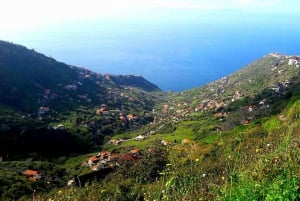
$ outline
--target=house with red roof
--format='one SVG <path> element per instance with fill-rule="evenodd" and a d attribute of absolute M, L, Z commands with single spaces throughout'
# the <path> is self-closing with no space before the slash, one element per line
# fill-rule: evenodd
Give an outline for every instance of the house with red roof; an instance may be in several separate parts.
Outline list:
<path fill-rule="evenodd" d="M 119 157 L 118 164 L 121 164 L 125 162 L 133 162 L 137 160 L 139 158 L 129 153 L 124 154 L 120 159 Z"/>
<path fill-rule="evenodd" d="M 27 176 L 29 180 L 33 181 L 37 181 L 37 180 L 41 179 L 41 174 L 37 171 L 35 170 L 31 170 L 29 169 L 24 171 L 21 173 Z"/>

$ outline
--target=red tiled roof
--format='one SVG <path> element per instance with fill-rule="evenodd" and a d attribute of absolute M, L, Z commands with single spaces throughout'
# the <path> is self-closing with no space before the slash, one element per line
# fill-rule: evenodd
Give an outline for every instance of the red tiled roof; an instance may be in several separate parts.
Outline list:
<path fill-rule="evenodd" d="M 100 154 L 100 156 L 110 155 L 111 153 L 108 151 L 102 151 Z"/>
<path fill-rule="evenodd" d="M 23 172 L 22 173 L 29 176 L 35 176 L 39 175 L 39 172 L 34 170 L 26 170 Z"/>
<path fill-rule="evenodd" d="M 99 115 L 103 112 L 102 111 L 101 109 L 97 109 L 96 112 L 97 115 Z"/>
<path fill-rule="evenodd" d="M 129 120 L 133 120 L 135 117 L 135 115 L 133 114 L 128 114 L 127 117 Z"/>
<path fill-rule="evenodd" d="M 119 156 L 118 154 L 111 154 L 109 158 L 111 159 L 109 160 L 116 160 L 120 157 Z"/>
<path fill-rule="evenodd" d="M 139 152 L 139 149 L 132 149 L 130 152 L 130 153 L 135 154 Z"/>
<path fill-rule="evenodd" d="M 99 159 L 99 157 L 95 156 L 91 157 L 88 159 L 93 162 L 100 160 Z"/>
<path fill-rule="evenodd" d="M 250 123 L 250 121 L 249 120 L 245 120 L 241 123 L 244 125 L 249 125 Z"/>
<path fill-rule="evenodd" d="M 125 154 L 120 158 L 118 162 L 121 163 L 125 161 L 133 161 L 137 160 L 137 157 L 136 157 L 131 154 L 127 153 Z"/>

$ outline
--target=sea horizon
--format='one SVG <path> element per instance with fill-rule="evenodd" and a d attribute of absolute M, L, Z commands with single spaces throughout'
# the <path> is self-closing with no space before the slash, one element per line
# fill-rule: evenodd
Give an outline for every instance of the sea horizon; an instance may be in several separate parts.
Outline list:
<path fill-rule="evenodd" d="M 232 23 L 226 22 L 218 23 L 218 20 L 202 23 L 195 22 L 159 23 L 106 22 L 92 21 L 88 23 L 64 26 L 61 30 L 48 28 L 37 33 L 33 32 L 22 37 L 8 39 L 12 42 L 26 46 L 62 62 L 72 65 L 86 68 L 101 74 L 113 74 L 117 75 L 128 74 L 140 75 L 165 91 L 182 91 L 198 87 L 232 73 L 269 53 L 274 52 L 290 55 L 299 54 L 300 40 L 298 36 L 300 29 L 293 24 L 293 19 L 288 25 L 282 18 L 282 22 L 275 20 L 265 20 L 258 23 L 253 20 Z"/>

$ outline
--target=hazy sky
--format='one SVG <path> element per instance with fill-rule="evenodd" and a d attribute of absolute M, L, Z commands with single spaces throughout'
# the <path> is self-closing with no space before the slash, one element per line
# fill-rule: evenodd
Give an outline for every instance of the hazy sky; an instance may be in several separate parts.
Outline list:
<path fill-rule="evenodd" d="M 252 12 L 261 13 L 295 13 L 300 7 L 300 1 L 296 0 L 42 0 L 8 0 L 0 0 L 1 11 L 0 14 L 0 27 L 1 33 L 0 37 L 5 36 L 17 32 L 25 32 L 42 27 L 65 23 L 70 23 L 80 21 L 95 19 L 106 19 L 123 20 L 125 19 L 144 20 L 161 17 L 169 19 L 178 18 L 181 14 L 186 15 L 186 11 L 196 12 L 200 13 L 204 11 L 213 11 L 217 12 L 232 11 Z"/>

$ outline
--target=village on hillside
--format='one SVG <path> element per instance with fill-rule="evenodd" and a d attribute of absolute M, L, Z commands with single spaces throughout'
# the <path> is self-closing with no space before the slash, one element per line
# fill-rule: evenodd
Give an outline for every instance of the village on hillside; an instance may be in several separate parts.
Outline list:
<path fill-rule="evenodd" d="M 221 121 L 227 116 L 227 112 L 225 109 L 229 104 L 240 100 L 246 96 L 248 96 L 248 92 L 241 88 L 232 92 L 231 88 L 239 88 L 238 85 L 243 86 L 243 82 L 250 84 L 255 82 L 254 78 L 251 80 L 242 80 L 237 83 L 232 83 L 232 77 L 228 76 L 216 81 L 210 83 L 204 88 L 202 92 L 192 98 L 194 99 L 186 99 L 181 102 L 177 101 L 170 101 L 161 105 L 161 111 L 162 117 L 166 117 L 176 122 L 194 112 L 213 112 L 215 117 Z M 275 58 L 275 60 L 269 67 L 269 73 L 275 76 L 279 76 L 283 74 L 291 68 L 296 68 L 299 72 L 300 56 L 287 56 L 276 53 L 271 53 L 265 57 Z M 247 114 L 244 119 L 241 119 L 241 124 L 249 125 L 252 120 L 255 113 L 259 110 L 269 108 L 269 99 L 263 98 L 254 105 L 243 106 L 242 110 Z M 286 88 L 293 84 L 293 80 L 287 79 L 267 87 L 275 94 L 280 95 L 286 95 Z M 182 92 L 181 95 L 183 97 L 186 92 Z"/>

